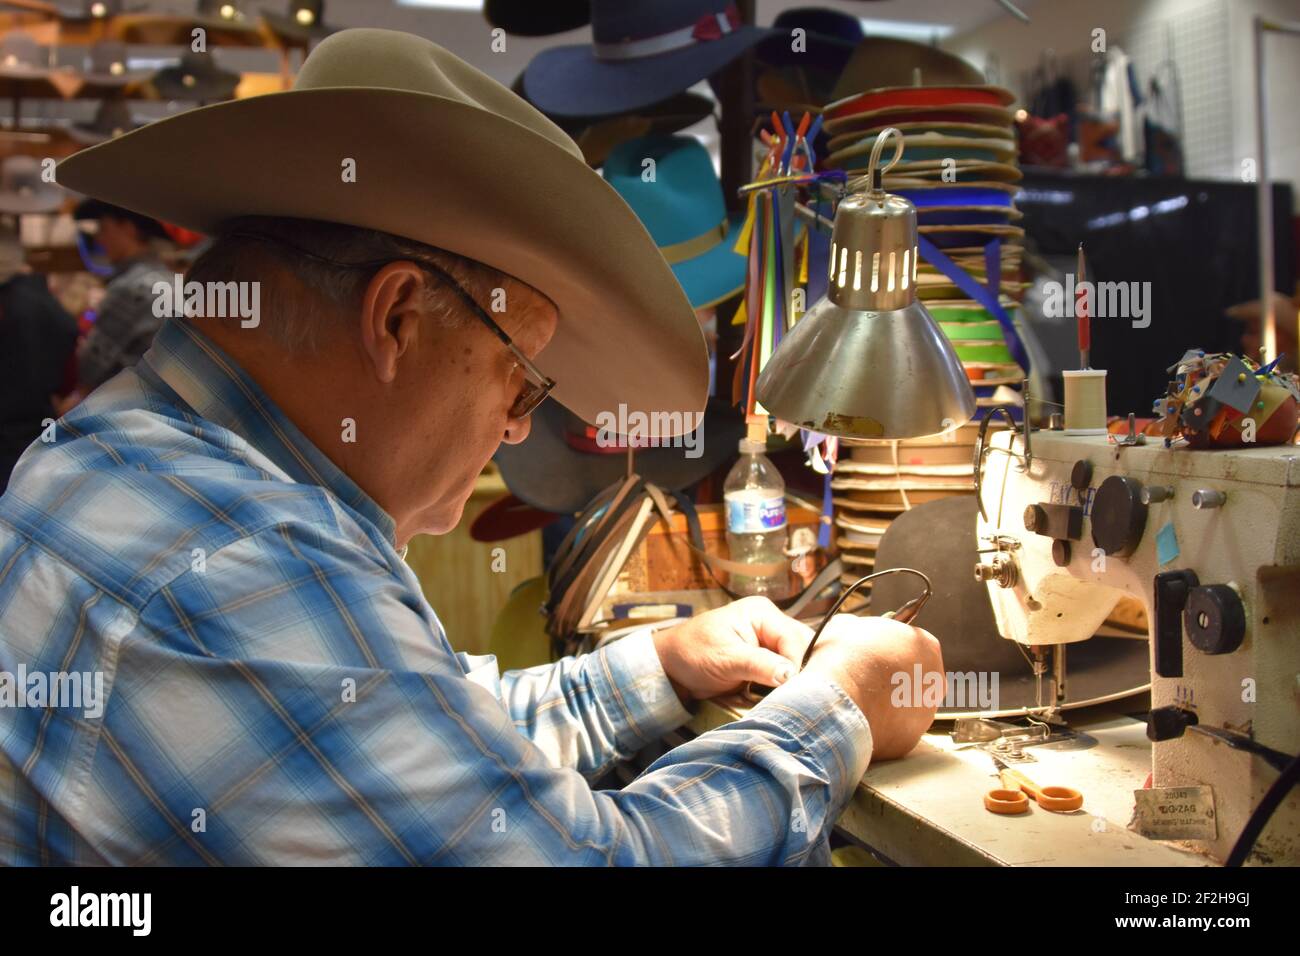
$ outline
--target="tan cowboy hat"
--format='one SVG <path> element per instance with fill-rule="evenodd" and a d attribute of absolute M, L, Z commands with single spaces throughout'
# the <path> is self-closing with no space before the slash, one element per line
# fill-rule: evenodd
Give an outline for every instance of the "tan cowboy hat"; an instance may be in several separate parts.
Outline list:
<path fill-rule="evenodd" d="M 377 229 L 439 247 L 500 269 L 547 295 L 559 307 L 559 326 L 536 365 L 557 382 L 553 396 L 589 423 L 625 404 L 630 412 L 702 412 L 707 393 L 708 363 L 703 333 L 682 288 L 636 214 L 584 160 L 574 141 L 521 98 L 433 42 L 402 32 L 353 28 L 328 37 L 305 59 L 293 89 L 196 109 L 153 123 L 64 160 L 57 168 L 58 181 L 69 188 L 195 231 L 217 234 L 223 222 L 244 215 L 300 217 Z M 342 175 L 346 160 L 354 160 L 355 182 Z"/>
<path fill-rule="evenodd" d="M 981 71 L 960 57 L 931 46 L 906 40 L 884 37 L 870 37 L 859 43 L 840 76 L 830 96 L 831 102 L 868 90 L 884 87 L 913 85 L 916 71 L 920 69 L 920 83 L 925 86 L 970 85 L 984 84 L 985 78 Z"/>

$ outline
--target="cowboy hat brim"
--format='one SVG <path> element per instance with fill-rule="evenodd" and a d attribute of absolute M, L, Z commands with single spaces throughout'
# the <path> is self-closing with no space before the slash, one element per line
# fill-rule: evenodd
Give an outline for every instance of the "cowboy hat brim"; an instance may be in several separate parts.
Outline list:
<path fill-rule="evenodd" d="M 535 508 L 558 514 L 578 512 L 599 492 L 626 474 L 628 458 L 625 449 L 606 454 L 589 453 L 572 447 L 564 436 L 569 416 L 553 404 L 544 404 L 535 412 L 529 437 L 519 445 L 501 445 L 494 456 L 508 489 L 518 499 Z M 682 490 L 713 472 L 734 452 L 745 431 L 743 416 L 720 400 L 711 400 L 697 436 L 699 456 L 691 458 L 686 447 L 657 447 L 636 449 L 633 461 L 634 472 L 649 481 L 673 491 Z"/>
<path fill-rule="evenodd" d="M 963 185 L 976 180 L 991 180 L 1013 183 L 1019 182 L 1024 174 L 1015 164 L 959 159 L 955 159 L 950 165 L 938 160 L 928 160 L 897 163 L 885 176 L 885 188 L 894 188 L 893 183 L 900 181 L 911 182 L 917 179 L 927 178 L 937 182 L 945 182 L 941 177 L 950 172 L 956 175 L 955 183 Z"/>
<path fill-rule="evenodd" d="M 832 100 L 840 100 L 862 91 L 886 87 L 914 84 L 917 69 L 921 72 L 920 83 L 925 86 L 956 85 L 981 85 L 986 82 L 983 73 L 959 56 L 923 43 L 888 37 L 869 37 L 858 44 L 840 76 L 832 95 Z"/>
<path fill-rule="evenodd" d="M 883 119 L 868 127 L 855 129 L 829 138 L 827 145 L 830 151 L 836 151 L 852 145 L 866 137 L 872 137 L 889 127 L 897 128 L 906 137 L 916 134 L 936 133 L 951 136 L 985 138 L 1003 138 L 1015 136 L 1014 126 L 1008 125 L 986 124 L 956 121 L 927 123 L 923 121 L 893 122 Z"/>
<path fill-rule="evenodd" d="M 569 45 L 541 51 L 524 70 L 524 86 L 528 100 L 544 113 L 560 116 L 602 116 L 621 113 L 663 100 L 714 74 L 770 34 L 770 30 L 751 26 L 742 26 L 716 40 L 699 43 L 667 53 L 624 60 L 600 60 L 589 45 Z"/>
<path fill-rule="evenodd" d="M 56 170 L 60 184 L 200 233 L 217 234 L 225 221 L 251 215 L 315 219 L 385 231 L 450 251 L 497 268 L 543 293 L 558 307 L 559 323 L 551 342 L 536 359 L 538 367 L 558 383 L 551 395 L 588 422 L 622 404 L 641 411 L 702 411 L 707 391 L 708 361 L 702 331 L 680 286 L 653 241 L 627 204 L 570 148 L 477 103 L 436 94 L 381 87 L 324 85 L 206 106 L 159 121 L 67 158 Z M 379 43 L 389 31 L 345 31 L 324 42 L 345 51 L 350 43 Z M 396 33 L 393 42 L 441 51 L 435 45 Z M 350 160 L 356 181 L 341 173 Z"/>

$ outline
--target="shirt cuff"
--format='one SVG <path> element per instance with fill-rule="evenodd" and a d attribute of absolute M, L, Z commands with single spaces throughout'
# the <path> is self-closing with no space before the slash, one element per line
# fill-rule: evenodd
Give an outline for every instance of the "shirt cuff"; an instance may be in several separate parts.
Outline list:
<path fill-rule="evenodd" d="M 771 692 L 750 711 L 749 717 L 774 721 L 795 738 L 824 773 L 839 809 L 851 798 L 870 762 L 873 745 L 871 729 L 862 711 L 839 685 L 817 674 L 801 672 Z"/>
<path fill-rule="evenodd" d="M 638 750 L 687 722 L 692 716 L 683 706 L 664 671 L 652 638 L 653 627 L 647 627 L 618 640 L 595 652 L 591 673 L 597 696 L 615 720 L 617 741 L 621 751 L 630 752 Z"/>

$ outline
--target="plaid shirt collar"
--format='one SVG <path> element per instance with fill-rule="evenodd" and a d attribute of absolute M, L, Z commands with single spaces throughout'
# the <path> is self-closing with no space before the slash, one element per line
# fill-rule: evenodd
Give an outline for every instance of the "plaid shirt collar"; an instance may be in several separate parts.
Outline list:
<path fill-rule="evenodd" d="M 150 386 L 176 397 L 205 419 L 236 433 L 282 469 L 294 481 L 326 488 L 351 509 L 368 519 L 391 545 L 395 539 L 395 524 L 392 518 L 322 452 L 314 446 L 228 354 L 186 321 L 169 320 L 164 324 L 135 370 Z"/>

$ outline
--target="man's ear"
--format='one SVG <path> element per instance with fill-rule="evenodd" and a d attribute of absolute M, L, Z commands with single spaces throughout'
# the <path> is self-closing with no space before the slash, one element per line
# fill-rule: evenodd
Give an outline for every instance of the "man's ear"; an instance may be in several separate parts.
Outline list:
<path fill-rule="evenodd" d="M 425 274 L 411 262 L 397 261 L 382 267 L 370 280 L 363 295 L 359 320 L 362 348 L 369 359 L 377 379 L 386 384 L 395 381 L 399 360 L 417 340 L 424 301 Z"/>

